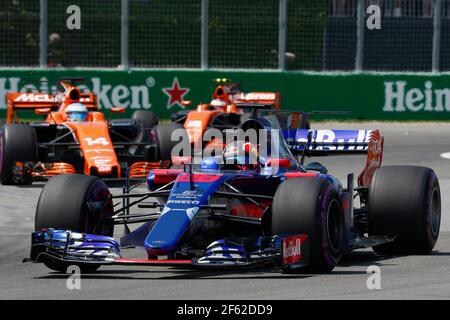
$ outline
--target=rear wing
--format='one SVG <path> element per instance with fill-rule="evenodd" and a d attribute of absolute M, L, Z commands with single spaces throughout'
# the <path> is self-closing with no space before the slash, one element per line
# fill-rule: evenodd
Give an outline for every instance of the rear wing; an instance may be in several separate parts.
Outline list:
<path fill-rule="evenodd" d="M 81 102 L 90 110 L 98 110 L 97 97 L 95 93 L 83 93 L 74 87 L 71 90 L 65 93 L 55 94 L 41 93 L 43 92 L 33 93 L 23 93 L 19 92 L 9 93 L 6 94 L 7 110 L 7 123 L 11 123 L 15 117 L 18 110 L 33 110 L 41 108 L 49 108 L 53 111 L 57 111 L 62 105 L 64 100 Z"/>
<path fill-rule="evenodd" d="M 277 92 L 251 92 L 247 93 L 239 93 L 234 96 L 234 100 L 235 104 L 252 103 L 258 104 L 273 105 L 276 110 L 280 109 L 280 94 Z"/>
<path fill-rule="evenodd" d="M 307 145 L 306 156 L 315 156 L 334 154 L 366 154 L 367 152 L 369 143 L 373 130 L 319 130 L 297 129 L 292 129 L 288 130 L 283 130 L 283 134 L 288 146 L 293 153 L 301 153 Z M 308 143 L 308 135 L 310 135 L 310 140 Z"/>
<path fill-rule="evenodd" d="M 283 134 L 289 148 L 295 154 L 301 154 L 306 146 L 305 156 L 345 155 L 346 154 L 367 154 L 367 160 L 364 168 L 358 177 L 358 186 L 369 186 L 374 173 L 381 165 L 383 152 L 384 138 L 378 130 L 317 130 L 295 129 L 283 130 Z"/>

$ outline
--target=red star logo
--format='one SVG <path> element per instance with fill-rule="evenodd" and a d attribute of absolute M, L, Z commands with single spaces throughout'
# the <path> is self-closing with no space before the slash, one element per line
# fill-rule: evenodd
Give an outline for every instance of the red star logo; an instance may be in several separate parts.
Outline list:
<path fill-rule="evenodd" d="M 170 88 L 164 88 L 162 89 L 165 94 L 169 97 L 167 105 L 167 109 L 169 109 L 175 104 L 184 109 L 185 107 L 182 103 L 184 95 L 185 95 L 189 92 L 189 88 L 181 88 L 179 84 L 178 79 L 175 77 Z"/>

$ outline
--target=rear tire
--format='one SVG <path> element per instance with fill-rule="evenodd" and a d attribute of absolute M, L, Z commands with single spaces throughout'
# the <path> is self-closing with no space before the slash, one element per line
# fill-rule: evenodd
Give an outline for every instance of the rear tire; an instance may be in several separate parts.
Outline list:
<path fill-rule="evenodd" d="M 166 124 L 158 125 L 154 128 L 154 132 L 155 140 L 157 145 L 156 149 L 157 153 L 156 157 L 158 161 L 171 161 L 172 150 L 176 145 L 180 143 L 180 141 L 171 141 L 172 133 L 176 130 L 183 130 L 182 132 L 186 134 L 182 137 L 184 141 L 190 141 L 184 139 L 188 139 L 187 133 L 183 125 L 176 123 Z"/>
<path fill-rule="evenodd" d="M 372 248 L 376 253 L 393 255 L 402 254 L 427 254 L 431 252 L 437 241 L 439 234 L 441 214 L 441 207 L 439 182 L 434 171 L 428 168 L 415 166 L 387 166 L 378 169 L 373 177 L 369 191 L 368 203 L 369 213 L 369 235 L 395 237 L 393 242 Z"/>
<path fill-rule="evenodd" d="M 134 111 L 132 115 L 132 119 L 141 121 L 144 123 L 146 128 L 149 129 L 154 127 L 159 124 L 159 119 L 156 113 L 152 111 L 151 111 L 137 110 L 139 111 Z"/>
<path fill-rule="evenodd" d="M 41 192 L 36 210 L 35 219 L 35 230 L 38 231 L 47 228 L 70 230 L 77 232 L 109 236 L 113 236 L 113 225 L 109 225 L 105 224 L 105 219 L 113 215 L 113 210 L 112 201 L 109 199 L 110 193 L 104 182 L 97 177 L 76 174 L 72 175 L 59 175 L 49 180 Z M 43 263 L 50 269 L 62 272 L 66 271 L 68 265 L 58 261 L 48 260 Z M 102 202 L 106 205 L 94 213 L 89 210 L 88 202 Z M 80 266 L 83 271 L 87 272 L 96 270 L 99 266 Z"/>
<path fill-rule="evenodd" d="M 273 235 L 292 234 L 296 235 L 300 234 L 304 234 L 308 235 L 309 240 L 309 257 L 308 266 L 305 270 L 315 273 L 325 273 L 329 272 L 336 266 L 340 259 L 343 251 L 344 227 L 344 218 L 338 192 L 334 186 L 328 180 L 321 178 L 300 178 L 285 180 L 278 188 L 275 194 L 272 209 L 272 218 L 271 229 Z"/>
<path fill-rule="evenodd" d="M 35 162 L 37 158 L 36 135 L 35 131 L 31 126 L 24 124 L 5 124 L 0 132 L 0 180 L 3 185 L 10 185 L 15 184 L 13 169 L 16 161 L 23 162 Z M 31 184 L 31 179 L 23 181 L 23 184 Z"/>

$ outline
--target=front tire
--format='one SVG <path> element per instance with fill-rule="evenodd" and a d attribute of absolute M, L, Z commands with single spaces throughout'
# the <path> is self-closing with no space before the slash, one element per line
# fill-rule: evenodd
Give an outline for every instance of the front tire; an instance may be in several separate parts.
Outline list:
<path fill-rule="evenodd" d="M 77 232 L 109 236 L 113 236 L 113 225 L 107 224 L 105 220 L 113 215 L 113 207 L 108 188 L 103 181 L 96 177 L 83 175 L 73 174 L 75 175 L 59 175 L 49 180 L 41 192 L 36 210 L 35 219 L 35 230 L 38 231 L 47 228 L 69 230 Z M 43 262 L 47 267 L 55 271 L 65 272 L 68 266 L 67 264 L 56 261 L 48 260 Z M 82 266 L 82 271 L 95 271 L 99 266 Z M 92 204 L 96 204 L 94 211 Z"/>
<path fill-rule="evenodd" d="M 271 229 L 273 235 L 292 234 L 304 234 L 308 235 L 309 241 L 309 257 L 308 266 L 309 271 L 316 273 L 325 273 L 329 272 L 336 266 L 340 259 L 343 252 L 344 226 L 344 218 L 338 192 L 334 186 L 328 180 L 321 178 L 311 178 L 306 178 L 290 179 L 283 182 L 278 188 L 274 197 L 272 208 L 272 218 Z"/>
<path fill-rule="evenodd" d="M 437 241 L 439 234 L 441 215 L 441 204 L 440 189 L 438 179 L 434 171 L 428 168 L 415 166 L 386 166 L 378 169 L 373 177 L 369 191 L 368 201 L 369 217 L 369 235 L 393 237 L 395 241 L 372 248 L 378 253 L 392 255 L 403 254 L 427 254 L 431 252 Z"/>

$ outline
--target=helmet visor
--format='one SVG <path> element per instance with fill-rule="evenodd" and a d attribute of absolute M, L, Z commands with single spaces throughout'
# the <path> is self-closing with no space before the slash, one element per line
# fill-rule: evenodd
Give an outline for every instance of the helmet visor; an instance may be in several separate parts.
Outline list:
<path fill-rule="evenodd" d="M 83 112 L 72 112 L 68 114 L 69 119 L 73 121 L 81 122 L 86 121 L 87 117 L 87 113 Z"/>

